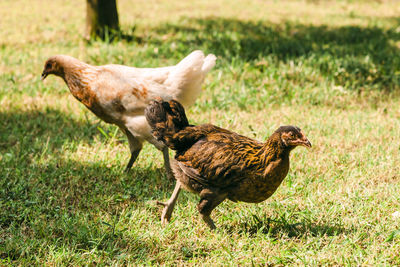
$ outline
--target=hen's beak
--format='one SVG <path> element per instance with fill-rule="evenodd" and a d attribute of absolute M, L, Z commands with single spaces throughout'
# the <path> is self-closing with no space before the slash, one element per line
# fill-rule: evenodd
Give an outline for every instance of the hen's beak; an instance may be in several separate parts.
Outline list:
<path fill-rule="evenodd" d="M 303 146 L 308 147 L 306 148 L 311 148 L 312 146 L 310 141 L 306 138 L 304 138 L 306 139 L 302 141 L 301 144 Z"/>
<path fill-rule="evenodd" d="M 312 146 L 311 143 L 307 138 L 303 137 L 303 138 L 300 139 L 300 138 L 296 140 L 290 142 L 290 145 L 295 146 L 303 146 L 309 148 L 313 147 Z"/>
<path fill-rule="evenodd" d="M 48 75 L 48 73 L 44 70 L 41 75 L 41 81 L 43 81 Z"/>

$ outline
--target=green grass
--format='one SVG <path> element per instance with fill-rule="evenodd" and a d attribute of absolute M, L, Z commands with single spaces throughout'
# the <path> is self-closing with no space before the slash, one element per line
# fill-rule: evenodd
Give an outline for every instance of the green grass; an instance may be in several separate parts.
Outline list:
<path fill-rule="evenodd" d="M 400 210 L 400 94 L 400 9 L 397 1 L 178 1 L 118 0 L 123 37 L 121 41 L 86 43 L 83 39 L 85 1 L 50 1 L 6 0 L 0 2 L 0 228 L 0 265 L 148 265 L 153 264 L 178 265 L 400 265 L 400 218 L 392 215 Z M 127 142 L 116 127 L 101 122 L 72 97 L 61 79 L 50 77 L 43 83 L 39 81 L 45 58 L 55 54 L 69 54 L 93 64 L 117 63 L 145 67 L 163 66 L 176 63 L 195 48 L 218 55 L 218 64 L 207 77 L 202 94 L 187 114 L 192 123 L 209 122 L 261 140 L 266 139 L 279 125 L 292 124 L 302 128 L 313 144 L 313 150 L 296 149 L 291 157 L 291 171 L 273 197 L 260 204 L 224 202 L 213 213 L 218 229 L 211 232 L 199 217 L 196 208 L 198 196 L 185 192 L 181 194 L 170 224 L 164 228 L 160 222 L 161 209 L 154 201 L 168 199 L 174 187 L 164 176 L 161 153 L 147 144 L 130 174 L 122 172 L 129 156 Z"/>

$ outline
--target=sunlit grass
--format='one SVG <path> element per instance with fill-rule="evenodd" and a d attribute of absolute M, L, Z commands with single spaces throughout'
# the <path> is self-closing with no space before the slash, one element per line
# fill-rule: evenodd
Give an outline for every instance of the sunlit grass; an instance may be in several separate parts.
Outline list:
<path fill-rule="evenodd" d="M 127 265 L 131 264 L 244 265 L 399 265 L 400 237 L 400 186 L 399 182 L 400 99 L 398 93 L 400 85 L 400 7 L 396 1 L 147 1 L 118 1 L 124 39 L 118 41 L 86 43 L 83 39 L 85 1 L 50 1 L 0 0 L 0 228 L 0 265 Z M 277 192 L 268 200 L 260 204 L 224 202 L 213 213 L 218 229 L 212 233 L 201 220 L 196 209 L 198 197 L 185 191 L 180 197 L 170 224 L 163 228 L 160 222 L 161 209 L 154 201 L 168 199 L 174 187 L 164 175 L 161 153 L 147 144 L 130 174 L 122 172 L 128 159 L 128 147 L 124 136 L 113 126 L 101 122 L 71 96 L 62 80 L 51 76 L 42 84 L 40 76 L 45 59 L 53 54 L 69 54 L 93 64 L 117 63 L 142 67 L 173 65 L 195 48 L 218 55 L 218 64 L 207 77 L 202 94 L 196 103 L 187 113 L 192 123 L 212 123 L 264 141 L 279 125 L 292 124 L 301 127 L 314 145 L 312 150 L 297 148 L 291 157 L 291 171 Z"/>

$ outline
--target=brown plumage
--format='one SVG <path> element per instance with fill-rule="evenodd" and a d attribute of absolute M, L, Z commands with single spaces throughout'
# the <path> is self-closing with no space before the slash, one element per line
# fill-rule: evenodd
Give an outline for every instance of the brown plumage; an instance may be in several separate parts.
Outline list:
<path fill-rule="evenodd" d="M 200 92 L 202 83 L 206 75 L 215 64 L 216 57 L 211 54 L 205 57 L 202 51 L 194 51 L 175 66 L 156 68 L 137 68 L 119 65 L 92 66 L 70 56 L 60 55 L 51 57 L 46 61 L 42 76 L 44 80 L 48 75 L 53 74 L 62 78 L 69 88 L 73 96 L 82 103 L 97 116 L 106 122 L 117 125 L 127 136 L 131 154 L 130 160 L 126 169 L 130 169 L 140 152 L 144 141 L 148 141 L 163 152 L 165 166 L 168 175 L 172 177 L 169 161 L 168 148 L 162 143 L 154 139 L 150 132 L 150 128 L 144 116 L 144 109 L 152 99 L 159 97 L 166 100 L 177 99 L 187 105 L 192 105 Z"/>
<path fill-rule="evenodd" d="M 157 140 L 161 141 L 176 152 L 175 158 L 172 162 L 172 166 L 177 182 L 173 195 L 167 203 L 161 203 L 165 206 L 162 217 L 163 222 L 169 221 L 181 187 L 189 191 L 199 194 L 201 199 L 198 205 L 198 209 L 203 219 L 210 228 L 216 228 L 210 216 L 213 209 L 226 199 L 237 201 L 256 203 L 263 201 L 270 197 L 279 186 L 289 171 L 289 154 L 297 145 L 311 147 L 311 144 L 299 128 L 294 126 L 281 126 L 263 143 L 210 124 L 194 126 L 189 124 L 182 106 L 176 101 L 165 102 L 160 100 L 152 101 L 145 111 L 146 117 L 152 129 L 152 133 Z"/>

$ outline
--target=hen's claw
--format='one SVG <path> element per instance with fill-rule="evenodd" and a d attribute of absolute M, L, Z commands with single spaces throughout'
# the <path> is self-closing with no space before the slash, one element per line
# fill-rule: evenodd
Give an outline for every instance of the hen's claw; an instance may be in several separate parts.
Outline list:
<path fill-rule="evenodd" d="M 164 225 L 170 222 L 171 217 L 174 207 L 174 205 L 169 205 L 164 203 L 165 205 L 165 206 L 162 213 L 161 219 L 161 223 Z"/>
<path fill-rule="evenodd" d="M 166 205 L 167 207 L 167 203 L 162 202 L 158 201 L 156 201 L 157 205 L 160 205 L 165 207 Z"/>

